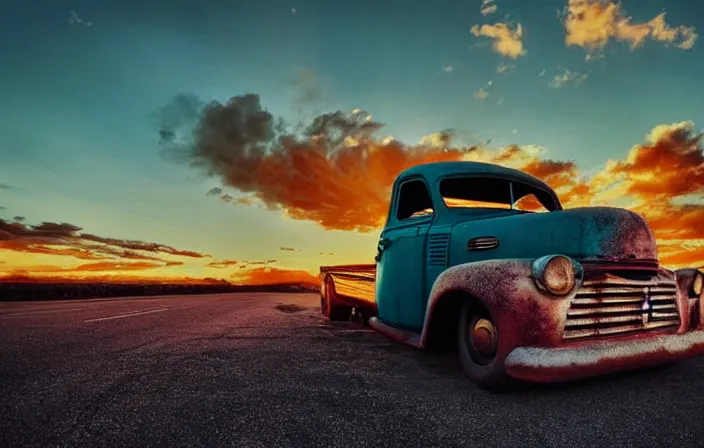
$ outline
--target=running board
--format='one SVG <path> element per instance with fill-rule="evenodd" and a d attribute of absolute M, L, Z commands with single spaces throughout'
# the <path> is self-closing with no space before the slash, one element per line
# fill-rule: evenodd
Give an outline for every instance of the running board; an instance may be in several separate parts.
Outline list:
<path fill-rule="evenodd" d="M 418 348 L 423 348 L 423 345 L 421 341 L 421 334 L 414 332 L 397 328 L 383 322 L 376 317 L 371 317 L 369 320 L 369 325 L 375 330 L 393 339 L 408 345 Z"/>

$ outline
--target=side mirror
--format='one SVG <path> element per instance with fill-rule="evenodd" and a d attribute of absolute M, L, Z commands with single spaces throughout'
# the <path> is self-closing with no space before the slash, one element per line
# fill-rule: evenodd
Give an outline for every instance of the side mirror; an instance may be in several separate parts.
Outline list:
<path fill-rule="evenodd" d="M 385 249 L 389 246 L 390 242 L 390 240 L 386 238 L 381 238 L 378 243 L 377 248 L 377 254 L 374 259 L 378 263 L 381 259 L 381 257 Z"/>

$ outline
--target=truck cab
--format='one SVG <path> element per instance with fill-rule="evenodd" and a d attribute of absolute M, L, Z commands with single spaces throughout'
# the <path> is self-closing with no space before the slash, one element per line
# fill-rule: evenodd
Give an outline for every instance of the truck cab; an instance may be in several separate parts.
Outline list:
<path fill-rule="evenodd" d="M 399 175 L 393 186 L 391 203 L 385 226 L 380 236 L 376 258 L 376 301 L 380 320 L 398 327 L 418 331 L 422 330 L 428 297 L 435 280 L 446 268 L 454 264 L 496 258 L 506 254 L 507 241 L 522 247 L 526 242 L 520 241 L 520 229 L 513 229 L 511 234 L 503 235 L 503 246 L 496 234 L 496 228 L 502 221 L 497 219 L 534 212 L 529 209 L 547 212 L 562 209 L 558 198 L 546 184 L 523 173 L 494 165 L 472 162 L 448 162 L 419 166 L 405 171 Z M 462 236 L 467 236 L 467 241 L 457 241 Z M 458 229 L 457 236 L 453 237 L 453 229 Z"/>
<path fill-rule="evenodd" d="M 610 207 L 587 207 L 564 210 L 555 192 L 541 180 L 517 170 L 479 162 L 437 162 L 412 167 L 400 173 L 393 184 L 387 218 L 379 237 L 374 264 L 321 267 L 321 312 L 328 319 L 345 320 L 355 309 L 368 318 L 371 328 L 418 349 L 448 343 L 456 345 L 466 375 L 481 387 L 491 390 L 501 389 L 512 379 L 547 382 L 574 379 L 669 362 L 704 354 L 704 277 L 698 269 L 668 270 L 659 264 L 655 237 L 642 216 L 625 209 Z"/>

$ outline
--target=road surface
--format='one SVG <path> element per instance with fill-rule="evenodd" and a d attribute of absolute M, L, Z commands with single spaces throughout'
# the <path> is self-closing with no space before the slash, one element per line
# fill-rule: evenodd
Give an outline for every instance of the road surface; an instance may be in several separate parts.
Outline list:
<path fill-rule="evenodd" d="M 318 296 L 309 294 L 240 294 L 181 296 L 0 304 L 0 447 L 37 446 L 102 447 L 140 446 L 237 447 L 333 446 L 430 447 L 516 447 L 533 446 L 704 447 L 704 359 L 687 361 L 668 369 L 646 371 L 550 387 L 530 387 L 508 395 L 492 395 L 478 389 L 465 378 L 454 356 L 424 353 L 395 343 L 354 322 L 328 323 L 318 316 Z"/>

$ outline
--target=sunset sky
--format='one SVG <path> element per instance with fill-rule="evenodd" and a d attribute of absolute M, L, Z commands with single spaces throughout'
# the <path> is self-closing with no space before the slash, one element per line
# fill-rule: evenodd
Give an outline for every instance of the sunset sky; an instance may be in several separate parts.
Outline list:
<path fill-rule="evenodd" d="M 215 0 L 69 1 L 10 0 L 0 16 L 0 276 L 214 278 L 246 283 L 311 280 L 321 264 L 372 263 L 392 179 L 403 167 L 431 160 L 483 160 L 529 171 L 554 186 L 566 206 L 610 205 L 627 207 L 645 215 L 658 238 L 661 262 L 671 267 L 704 265 L 704 160 L 702 86 L 704 75 L 704 4 L 690 0 L 623 0 L 622 4 L 588 0 L 520 1 L 268 1 L 247 2 Z"/>

